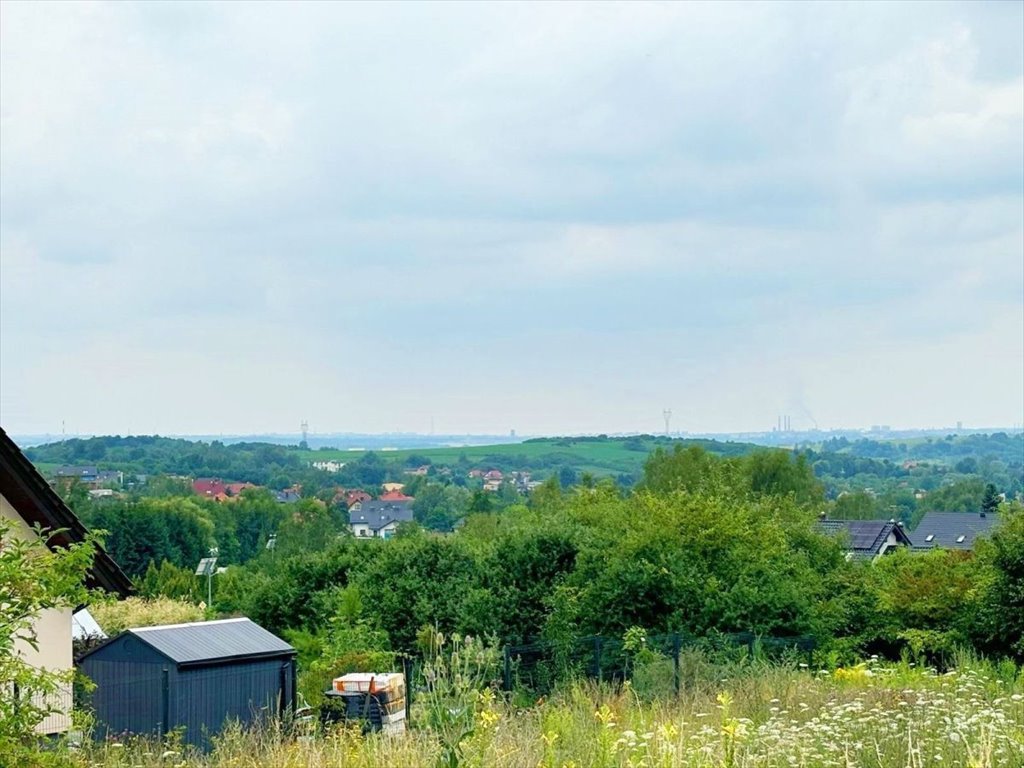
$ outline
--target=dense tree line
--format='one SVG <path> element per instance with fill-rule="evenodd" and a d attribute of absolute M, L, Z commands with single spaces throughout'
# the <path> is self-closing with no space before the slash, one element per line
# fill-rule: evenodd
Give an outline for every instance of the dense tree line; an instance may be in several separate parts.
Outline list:
<path fill-rule="evenodd" d="M 191 569 L 215 547 L 221 564 L 243 564 L 264 551 L 271 539 L 285 550 L 300 550 L 307 543 L 311 546 L 326 546 L 326 539 L 339 531 L 338 524 L 321 524 L 319 533 L 309 524 L 301 525 L 305 517 L 324 517 L 328 514 L 321 503 L 308 501 L 286 507 L 276 502 L 268 491 L 248 490 L 237 500 L 221 503 L 195 497 L 142 498 L 128 501 L 115 500 L 73 504 L 76 511 L 89 527 L 100 534 L 107 550 L 129 576 L 138 577 L 145 573 L 150 564 L 160 565 L 165 561 L 175 566 Z M 301 537 L 295 530 L 303 527 Z"/>
<path fill-rule="evenodd" d="M 648 462 L 641 487 L 631 492 L 607 480 L 563 490 L 553 478 L 524 504 L 470 514 L 462 530 L 442 536 L 412 524 L 391 541 L 357 541 L 343 533 L 318 537 L 323 546 L 265 551 L 219 578 L 214 598 L 218 610 L 244 613 L 275 631 L 315 647 L 328 643 L 339 623 L 361 627 L 392 651 L 413 651 L 424 625 L 451 632 L 489 635 L 509 643 L 545 637 L 554 640 L 593 633 L 620 636 L 630 628 L 691 633 L 751 631 L 775 636 L 812 635 L 823 653 L 844 660 L 875 652 L 895 657 L 904 651 L 942 660 L 960 646 L 991 654 L 1024 654 L 1020 638 L 1024 585 L 1024 515 L 1017 504 L 1002 504 L 1000 528 L 971 555 L 957 552 L 900 553 L 873 564 L 847 561 L 840 541 L 819 534 L 814 521 L 827 503 L 807 461 L 771 452 L 735 459 L 715 458 L 696 448 L 656 452 Z M 281 523 L 296 527 L 296 539 L 308 541 L 315 527 L 332 521 L 298 518 Z"/>
<path fill-rule="evenodd" d="M 468 487 L 462 472 L 441 473 L 424 455 L 395 461 L 368 452 L 310 487 L 322 491 L 295 504 L 281 505 L 266 490 L 248 490 L 232 502 L 218 503 L 191 495 L 187 483 L 165 478 L 124 499 L 91 501 L 80 487 L 68 488 L 69 499 L 90 527 L 104 531 L 106 546 L 146 594 L 203 599 L 192 569 L 215 546 L 227 573 L 217 577 L 214 598 L 217 611 L 244 614 L 295 641 L 309 655 L 342 654 L 346 644 L 372 643 L 360 652 L 413 651 L 424 626 L 517 642 L 595 634 L 620 636 L 634 626 L 652 632 L 751 632 L 777 636 L 813 636 L 821 652 L 846 660 L 872 652 L 894 657 L 906 652 L 942 659 L 964 646 L 982 653 L 1024 655 L 1021 637 L 1024 602 L 1024 515 L 1015 502 L 1001 504 L 1001 489 L 978 472 L 1011 465 L 991 456 L 958 458 L 956 463 L 922 467 L 847 454 L 746 449 L 719 456 L 690 443 L 665 441 L 648 458 L 638 482 L 617 483 L 563 466 L 527 498 L 505 485 L 495 494 Z M 925 510 L 975 511 L 984 508 L 1004 518 L 997 533 L 973 553 L 898 553 L 873 565 L 846 561 L 840 542 L 818 534 L 815 523 L 821 513 L 843 518 L 894 517 L 913 525 Z M 416 520 L 391 541 L 355 541 L 348 532 L 346 508 L 332 503 L 334 483 L 374 487 L 393 477 L 407 481 Z M 242 446 L 236 451 L 248 461 L 269 461 L 283 479 L 325 474 L 295 465 L 280 446 Z M 235 449 L 211 444 L 204 475 Z M 407 477 L 405 469 L 427 465 L 427 476 Z M 843 473 L 842 484 L 822 471 Z"/>
<path fill-rule="evenodd" d="M 108 436 L 83 439 L 72 439 L 26 449 L 25 454 L 34 462 L 74 465 L 93 465 L 125 471 L 152 474 L 219 477 L 262 485 L 287 487 L 290 473 L 303 471 L 304 464 L 295 453 L 285 446 L 262 443 L 239 443 L 227 445 L 216 440 L 208 443 L 155 436 Z"/>
<path fill-rule="evenodd" d="M 168 476 L 213 476 L 280 489 L 299 483 L 305 495 L 329 501 L 337 485 L 375 490 L 385 481 L 409 481 L 406 469 L 427 466 L 429 479 L 448 485 L 475 487 L 465 476 L 473 466 L 533 472 L 536 478 L 557 477 L 564 488 L 582 481 L 586 468 L 573 447 L 613 445 L 644 455 L 652 445 L 658 450 L 674 450 L 674 446 L 697 447 L 713 455 L 735 459 L 758 451 L 751 444 L 693 440 L 683 441 L 645 435 L 631 438 L 585 437 L 541 440 L 552 449 L 537 455 L 500 453 L 486 454 L 473 464 L 464 454 L 447 467 L 433 465 L 428 453 L 407 455 L 404 459 L 388 458 L 374 452 L 360 453 L 335 474 L 314 469 L 295 447 L 255 443 L 223 444 L 217 441 L 207 443 L 159 437 L 104 437 L 68 440 L 26 450 L 32 461 L 53 464 L 94 463 L 104 469 L 117 469 L 151 476 L 140 491 L 148 496 L 181 493 L 180 482 Z M 980 499 L 979 489 L 991 484 L 1012 499 L 1024 492 L 1024 435 L 999 433 L 903 441 L 833 438 L 817 446 L 801 446 L 797 453 L 806 459 L 829 499 L 862 493 L 842 503 L 840 515 L 900 517 L 908 522 L 949 499 L 954 509 L 967 508 Z M 631 487 L 642 479 L 639 468 L 639 454 L 635 463 L 624 462 L 621 450 L 616 461 L 588 458 L 624 486 Z M 439 530 L 446 530 L 459 518 L 452 513 L 427 510 L 421 516 Z M 937 501 L 918 504 L 917 496 L 938 493 Z M 462 508 L 453 497 L 447 507 Z"/>

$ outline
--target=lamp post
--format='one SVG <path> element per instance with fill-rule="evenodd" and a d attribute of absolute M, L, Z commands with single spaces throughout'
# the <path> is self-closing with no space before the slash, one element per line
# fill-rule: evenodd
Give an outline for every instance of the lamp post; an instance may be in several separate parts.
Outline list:
<path fill-rule="evenodd" d="M 220 553 L 217 547 L 212 547 L 209 551 L 210 556 L 201 559 L 195 572 L 196 576 L 201 576 L 205 575 L 207 578 L 208 594 L 207 607 L 209 608 L 212 604 L 212 577 L 216 570 L 217 555 Z"/>

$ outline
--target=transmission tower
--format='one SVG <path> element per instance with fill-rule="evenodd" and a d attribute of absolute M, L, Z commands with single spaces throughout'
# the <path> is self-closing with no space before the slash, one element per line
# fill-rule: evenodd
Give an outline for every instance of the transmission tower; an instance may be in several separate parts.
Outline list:
<path fill-rule="evenodd" d="M 671 409 L 663 409 L 663 415 L 665 426 L 665 434 L 667 437 L 670 433 L 670 422 L 672 414 Z"/>
<path fill-rule="evenodd" d="M 302 441 L 303 445 L 308 445 L 307 439 L 308 435 L 308 428 L 309 426 L 307 421 L 303 420 L 300 425 L 302 436 Z"/>

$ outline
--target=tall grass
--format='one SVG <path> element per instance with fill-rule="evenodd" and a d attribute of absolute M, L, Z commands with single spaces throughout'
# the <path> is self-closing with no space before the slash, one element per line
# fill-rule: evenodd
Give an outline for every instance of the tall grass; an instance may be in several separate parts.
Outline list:
<path fill-rule="evenodd" d="M 616 687 L 581 683 L 567 685 L 549 698 L 520 706 L 488 689 L 478 695 L 473 726 L 460 745 L 458 765 L 501 768 L 777 768 L 871 767 L 920 768 L 963 766 L 971 768 L 1019 768 L 1024 765 L 1024 681 L 1013 665 L 998 667 L 967 659 L 961 668 L 943 675 L 908 663 L 896 665 L 866 664 L 829 673 L 766 665 L 726 679 L 687 684 L 679 697 L 649 696 L 628 684 Z M 272 728 L 256 732 L 228 729 L 209 754 L 190 753 L 172 743 L 160 745 L 144 742 L 88 745 L 67 755 L 71 765 L 104 768 L 154 765 L 181 768 L 371 768 L 434 768 L 449 757 L 439 733 L 426 726 L 429 713 L 413 708 L 413 729 L 403 736 L 363 735 L 351 727 L 288 733 Z"/>

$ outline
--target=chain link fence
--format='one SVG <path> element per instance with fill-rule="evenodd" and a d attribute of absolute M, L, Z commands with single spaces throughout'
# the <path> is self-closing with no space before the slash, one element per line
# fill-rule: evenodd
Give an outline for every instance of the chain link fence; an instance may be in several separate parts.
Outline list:
<path fill-rule="evenodd" d="M 815 644 L 814 638 L 809 636 L 782 637 L 762 636 L 751 633 L 716 634 L 699 637 L 677 633 L 634 637 L 629 643 L 620 638 L 589 636 L 563 642 L 547 641 L 504 647 L 502 686 L 505 691 L 520 689 L 544 693 L 552 690 L 559 681 L 574 678 L 619 682 L 641 677 L 646 688 L 664 693 L 679 693 L 693 675 L 693 661 L 698 658 L 732 661 L 755 658 L 786 660 L 810 664 Z"/>

